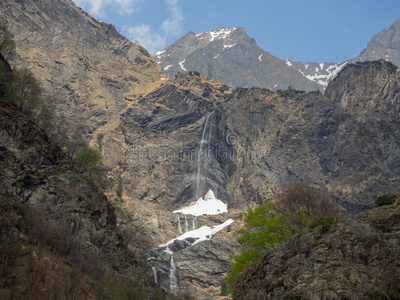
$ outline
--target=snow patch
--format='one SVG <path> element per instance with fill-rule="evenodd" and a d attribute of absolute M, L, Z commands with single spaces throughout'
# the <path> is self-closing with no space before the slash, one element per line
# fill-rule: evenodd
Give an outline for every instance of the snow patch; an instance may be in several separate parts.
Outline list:
<path fill-rule="evenodd" d="M 292 65 L 292 63 L 288 60 L 286 60 L 286 62 L 287 66 L 291 67 Z"/>
<path fill-rule="evenodd" d="M 178 210 L 173 211 L 173 213 L 180 213 L 180 214 L 197 216 L 204 215 L 216 215 L 228 212 L 227 208 L 227 204 L 224 203 L 220 200 L 216 198 L 212 190 L 209 190 L 203 199 L 201 196 L 196 202 L 193 202 L 187 206 L 182 208 Z"/>
<path fill-rule="evenodd" d="M 174 65 L 169 65 L 164 68 L 165 71 L 169 69 L 169 68 L 173 66 Z"/>
<path fill-rule="evenodd" d="M 235 46 L 236 45 L 238 44 L 236 43 L 232 45 L 225 45 L 224 43 L 224 50 L 225 48 L 229 49 Z"/>
<path fill-rule="evenodd" d="M 157 52 L 154 54 L 157 56 L 159 56 L 165 52 L 166 52 L 166 50 L 162 50 Z"/>
<path fill-rule="evenodd" d="M 277 84 L 275 84 L 274 87 L 274 89 L 279 85 Z"/>
<path fill-rule="evenodd" d="M 221 55 L 219 54 L 218 53 L 215 57 L 214 55 L 214 59 L 215 59 Z"/>
<path fill-rule="evenodd" d="M 183 65 L 183 63 L 186 61 L 184 60 L 179 63 L 179 64 L 181 68 L 183 71 L 187 71 L 187 70 Z"/>
<path fill-rule="evenodd" d="M 259 61 L 262 61 L 262 58 L 263 54 L 262 54 L 258 57 Z"/>
<path fill-rule="evenodd" d="M 232 31 L 236 30 L 236 27 L 232 29 L 225 28 L 221 28 L 221 29 L 208 32 L 204 32 L 202 33 L 196 34 L 196 38 L 197 36 L 199 40 L 207 39 L 211 42 L 215 40 L 224 39 L 228 37 L 231 33 Z"/>
<path fill-rule="evenodd" d="M 164 251 L 165 252 L 171 255 L 174 253 L 167 246 L 171 244 L 176 240 L 184 240 L 188 238 L 194 238 L 197 240 L 191 245 L 194 245 L 200 242 L 211 239 L 211 237 L 220 231 L 233 223 L 235 221 L 232 219 L 230 219 L 219 225 L 216 225 L 211 228 L 207 226 L 203 226 L 195 230 L 188 231 L 174 239 L 171 240 L 164 244 L 159 245 L 159 247 L 167 247 Z"/>
<path fill-rule="evenodd" d="M 308 79 L 321 85 L 325 88 L 326 88 L 328 84 L 343 68 L 347 63 L 347 62 L 344 63 L 331 65 L 327 68 L 325 70 L 323 69 L 324 65 L 323 63 L 319 64 L 320 68 L 316 67 L 315 69 L 315 73 L 313 74 L 306 74 L 305 70 L 307 69 L 308 68 L 308 64 L 305 65 L 305 69 L 304 71 L 300 70 L 301 69 L 298 70 L 302 75 Z"/>

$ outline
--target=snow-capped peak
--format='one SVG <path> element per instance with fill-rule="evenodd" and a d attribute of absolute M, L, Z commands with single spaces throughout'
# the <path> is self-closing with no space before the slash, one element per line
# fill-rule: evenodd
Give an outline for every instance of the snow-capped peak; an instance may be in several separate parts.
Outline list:
<path fill-rule="evenodd" d="M 196 34 L 196 36 L 199 40 L 203 40 L 206 39 L 210 42 L 215 41 L 213 40 L 218 40 L 227 38 L 236 28 L 229 29 L 227 28 L 217 28 L 217 29 L 212 31 Z"/>

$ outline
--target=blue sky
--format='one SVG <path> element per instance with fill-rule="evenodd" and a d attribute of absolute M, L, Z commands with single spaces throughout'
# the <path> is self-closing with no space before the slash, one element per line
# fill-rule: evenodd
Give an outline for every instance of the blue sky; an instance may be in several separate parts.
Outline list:
<path fill-rule="evenodd" d="M 391 26 L 400 16 L 400 0 L 394 0 L 211 0 L 75 0 L 73 1 L 97 18 L 105 22 L 114 24 L 121 33 L 133 41 L 137 41 L 145 47 L 150 53 L 164 48 L 191 30 L 196 33 L 212 30 L 219 26 L 230 27 L 241 26 L 245 27 L 249 36 L 255 38 L 259 46 L 280 58 L 304 61 L 323 62 L 340 62 L 357 56 L 362 51 L 373 36 L 382 30 Z"/>

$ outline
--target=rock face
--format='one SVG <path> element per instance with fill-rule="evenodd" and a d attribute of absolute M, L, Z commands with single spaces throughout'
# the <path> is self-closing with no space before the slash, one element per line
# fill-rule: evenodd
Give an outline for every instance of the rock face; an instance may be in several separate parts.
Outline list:
<path fill-rule="evenodd" d="M 0 110 L 0 135 L 1 155 L 0 164 L 2 171 L 0 182 L 2 192 L 18 199 L 23 203 L 27 203 L 40 211 L 48 212 L 48 217 L 57 220 L 67 220 L 73 232 L 80 236 L 80 240 L 100 247 L 104 241 L 107 225 L 115 225 L 115 215 L 105 196 L 90 181 L 87 175 L 64 154 L 59 147 L 52 143 L 36 125 L 11 107 L 1 105 Z"/>
<path fill-rule="evenodd" d="M 388 52 L 390 61 L 394 63 L 395 65 L 400 66 L 400 18 L 389 29 L 385 29 L 373 37 L 367 46 L 367 48 L 363 50 L 359 56 L 353 60 L 353 62 L 362 61 L 370 61 L 377 60 L 385 58 L 385 53 Z"/>
<path fill-rule="evenodd" d="M 19 65 L 30 68 L 42 85 L 46 94 L 56 106 L 56 110 L 65 116 L 71 136 L 77 131 L 95 144 L 97 135 L 104 135 L 102 141 L 107 165 L 120 165 L 126 150 L 120 130 L 119 113 L 128 107 L 129 103 L 161 81 L 162 71 L 145 49 L 138 45 L 133 44 L 119 34 L 113 26 L 98 21 L 79 8 L 70 0 L 35 0 L 7 1 L 0 2 L 0 18 L 5 20 L 9 29 L 13 34 L 17 47 L 17 59 L 10 64 L 14 66 Z M 117 178 L 121 170 L 112 169 L 108 175 Z"/>
<path fill-rule="evenodd" d="M 52 267 L 41 273 L 40 285 L 28 297 L 32 299 L 42 299 L 46 297 L 56 297 L 68 282 L 66 278 L 57 287 L 53 286 L 56 276 L 67 276 L 69 267 L 79 265 L 80 286 L 71 287 L 69 292 L 64 291 L 68 299 L 73 293 L 77 293 L 76 299 L 86 299 L 93 296 L 96 291 L 92 284 L 98 284 L 106 272 L 112 268 L 120 276 L 127 276 L 127 278 L 138 278 L 147 285 L 146 292 L 151 300 L 156 291 L 149 274 L 143 273 L 147 270 L 143 253 L 135 253 L 128 249 L 121 234 L 117 228 L 115 211 L 106 197 L 91 180 L 88 174 L 47 137 L 42 130 L 14 107 L 2 104 L 0 99 L 0 190 L 0 204 L 2 209 L 1 222 L 1 239 L 14 236 L 18 242 L 27 245 L 25 249 L 34 249 L 39 261 L 43 256 L 45 261 L 52 261 Z M 16 288 L 5 281 L 0 290 L 1 297 L 5 299 L 20 295 L 27 296 L 26 287 L 29 283 L 28 276 L 39 277 L 39 271 L 35 273 L 31 270 L 21 269 L 28 264 L 21 261 L 13 270 L 18 276 Z M 27 242 L 32 234 L 42 239 L 38 250 L 36 237 L 32 242 Z M 52 255 L 47 253 L 46 245 L 53 245 Z M 2 272 L 0 279 L 3 283 L 4 276 Z M 130 247 L 139 241 L 133 240 Z M 43 269 L 47 266 L 42 260 Z M 55 244 L 49 244 L 52 238 Z M 91 283 L 85 288 L 87 281 Z M 46 238 L 48 243 L 42 242 Z M 50 224 L 47 230 L 46 224 Z"/>
<path fill-rule="evenodd" d="M 382 299 L 386 298 L 395 299 L 399 296 L 399 285 L 400 279 L 398 258 L 400 254 L 400 206 L 386 206 L 369 211 L 359 215 L 346 223 L 334 225 L 328 232 L 322 233 L 321 228 L 317 228 L 313 231 L 292 239 L 269 252 L 259 263 L 250 267 L 240 279 L 237 286 L 234 299 L 317 299 Z"/>
<path fill-rule="evenodd" d="M 164 50 L 156 53 L 152 55 L 170 77 L 180 72 L 189 71 L 196 71 L 205 76 L 216 78 L 233 87 L 259 87 L 273 90 L 286 89 L 290 86 L 296 89 L 308 91 L 314 91 L 325 87 L 319 83 L 304 77 L 309 74 L 303 75 L 299 70 L 300 66 L 293 67 L 291 62 L 282 60 L 259 48 L 256 42 L 253 38 L 249 38 L 244 28 L 238 27 L 231 29 L 220 27 L 210 32 L 206 32 L 198 34 L 189 33 Z M 315 72 L 314 68 L 309 67 L 311 71 Z M 324 64 L 328 67 L 332 64 Z"/>
<path fill-rule="evenodd" d="M 369 63 L 358 63 L 347 65 L 340 75 L 331 82 L 325 93 L 326 96 L 338 104 L 348 113 L 362 120 L 367 120 L 372 118 L 385 122 L 398 121 L 400 117 L 399 95 L 400 87 L 400 74 L 395 65 L 380 60 Z"/>

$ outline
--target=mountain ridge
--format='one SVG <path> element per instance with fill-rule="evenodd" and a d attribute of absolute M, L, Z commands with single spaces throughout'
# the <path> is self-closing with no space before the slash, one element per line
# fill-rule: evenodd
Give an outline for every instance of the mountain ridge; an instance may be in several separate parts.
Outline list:
<path fill-rule="evenodd" d="M 377 60 L 385 58 L 385 53 L 389 52 L 389 58 L 394 64 L 400 65 L 400 19 L 388 29 L 384 30 L 373 37 L 365 49 L 355 58 L 350 58 L 346 61 L 337 63 L 327 62 L 304 62 L 280 59 L 273 56 L 268 52 L 258 47 L 254 39 L 248 37 L 244 28 L 239 26 L 232 28 L 219 27 L 211 31 L 196 34 L 192 32 L 184 36 L 168 47 L 153 54 L 153 58 L 159 63 L 170 78 L 179 72 L 192 71 L 197 71 L 206 76 L 216 78 L 233 87 L 256 87 L 267 88 L 271 90 L 287 89 L 289 86 L 298 90 L 312 91 L 318 89 L 323 92 L 329 83 L 340 71 L 346 64 L 359 61 Z M 234 53 L 223 51 L 235 46 L 240 39 L 248 39 L 250 45 L 241 51 Z M 230 45 L 226 46 L 218 40 L 229 38 L 233 41 Z M 228 57 L 220 63 L 215 59 L 220 59 L 226 55 Z M 233 36 L 234 31 L 239 32 L 240 38 Z M 249 75 L 247 70 L 251 70 L 256 74 Z M 268 62 L 263 64 L 263 57 Z M 307 78 L 305 82 L 302 77 Z M 208 45 L 216 44 L 212 47 Z M 180 51 L 183 47 L 185 51 Z M 262 67 L 256 65 L 263 65 Z"/>

